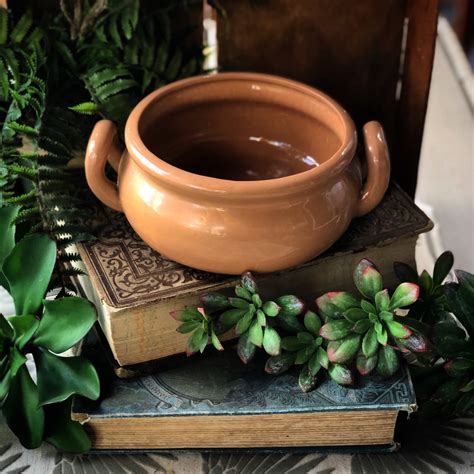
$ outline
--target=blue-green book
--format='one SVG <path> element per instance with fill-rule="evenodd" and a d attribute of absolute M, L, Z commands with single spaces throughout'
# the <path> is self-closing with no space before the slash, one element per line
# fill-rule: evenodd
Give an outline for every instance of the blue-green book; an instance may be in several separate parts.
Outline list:
<path fill-rule="evenodd" d="M 92 360 L 101 375 L 102 395 L 96 403 L 78 397 L 73 404 L 73 418 L 82 422 L 91 435 L 94 449 L 121 450 L 191 450 L 306 449 L 364 451 L 385 451 L 395 449 L 394 432 L 397 416 L 400 411 L 410 412 L 416 409 L 416 401 L 408 371 L 404 365 L 398 373 L 389 379 L 383 380 L 375 376 L 365 377 L 357 385 L 346 388 L 326 378 L 311 393 L 302 393 L 298 386 L 296 374 L 290 372 L 279 377 L 264 373 L 262 360 L 256 360 L 247 365 L 241 363 L 233 349 L 227 349 L 222 354 L 208 349 L 204 355 L 193 356 L 177 366 L 149 375 L 127 379 L 117 378 L 96 336 L 91 336 L 84 345 L 82 354 Z"/>

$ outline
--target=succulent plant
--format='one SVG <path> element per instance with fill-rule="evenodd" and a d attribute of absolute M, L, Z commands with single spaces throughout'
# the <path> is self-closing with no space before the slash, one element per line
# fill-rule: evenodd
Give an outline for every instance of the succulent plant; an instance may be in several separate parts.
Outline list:
<path fill-rule="evenodd" d="M 426 415 L 435 415 L 442 414 L 452 416 L 465 416 L 474 414 L 474 275 L 464 271 L 456 270 L 457 283 L 447 283 L 444 287 L 447 308 L 450 312 L 436 312 L 438 320 L 434 325 L 433 332 L 433 341 L 439 357 L 431 367 L 413 367 L 413 375 L 417 396 L 423 403 L 420 412 Z"/>
<path fill-rule="evenodd" d="M 340 364 L 347 363 L 355 359 L 357 368 L 360 374 L 367 375 L 375 369 L 378 374 L 384 377 L 392 376 L 399 369 L 399 362 L 396 350 L 404 352 L 423 352 L 427 350 L 427 341 L 423 335 L 404 321 L 404 317 L 397 313 L 398 309 L 411 305 L 418 299 L 419 286 L 411 282 L 401 283 L 390 297 L 388 290 L 383 288 L 383 279 L 375 264 L 364 258 L 358 264 L 353 275 L 355 285 L 364 298 L 359 300 L 347 292 L 332 292 L 324 294 L 315 301 L 325 321 L 318 334 L 328 341 L 327 352 L 329 362 Z"/>
<path fill-rule="evenodd" d="M 410 307 L 410 317 L 430 325 L 436 323 L 439 314 L 447 311 L 447 301 L 444 292 L 443 283 L 446 278 L 453 267 L 454 259 L 452 252 L 446 251 L 439 256 L 435 263 L 432 277 L 425 269 L 419 276 L 416 270 L 404 263 L 399 262 L 395 262 L 393 266 L 396 274 L 400 281 L 417 284 L 420 289 L 419 299 Z"/>
<path fill-rule="evenodd" d="M 203 352 L 210 339 L 216 349 L 223 350 L 219 336 L 233 329 L 239 337 L 237 348 L 238 355 L 245 364 L 253 358 L 257 348 L 263 348 L 268 355 L 275 356 L 281 353 L 281 338 L 275 327 L 279 325 L 297 330 L 305 328 L 298 322 L 297 317 L 304 309 L 304 303 L 294 295 L 286 295 L 279 298 L 275 301 L 270 300 L 264 301 L 258 292 L 257 282 L 249 271 L 242 275 L 240 282 L 234 289 L 235 296 L 229 297 L 217 292 L 210 292 L 201 297 L 200 306 L 196 308 L 190 307 L 183 310 L 173 312 L 172 316 L 183 323 L 176 330 L 183 333 L 193 332 L 188 341 L 187 352 L 189 356 L 198 351 Z"/>
<path fill-rule="evenodd" d="M 72 347 L 85 336 L 97 319 L 95 308 L 88 301 L 78 297 L 58 297 L 54 299 L 45 298 L 56 259 L 57 245 L 45 234 L 30 234 L 15 244 L 14 229 L 10 224 L 13 214 L 9 208 L 0 208 L 0 227 L 4 227 L 0 233 L 0 283 L 12 295 L 16 315 L 6 317 L 0 314 L 0 403 L 7 424 L 26 448 L 37 448 L 44 439 L 63 451 L 82 452 L 90 449 L 90 440 L 81 425 L 70 418 L 72 396 L 76 394 L 95 400 L 99 397 L 100 387 L 97 372 L 89 361 L 82 357 L 68 357 L 59 355 Z M 29 356 L 36 369 L 36 380 L 33 379 L 27 366 Z"/>

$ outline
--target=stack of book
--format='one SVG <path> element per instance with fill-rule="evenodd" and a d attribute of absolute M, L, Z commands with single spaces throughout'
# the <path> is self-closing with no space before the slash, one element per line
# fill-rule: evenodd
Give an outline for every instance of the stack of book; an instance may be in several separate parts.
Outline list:
<path fill-rule="evenodd" d="M 239 278 L 212 274 L 191 269 L 165 259 L 140 240 L 121 215 L 102 208 L 99 216 L 104 223 L 97 240 L 77 245 L 87 276 L 77 277 L 78 290 L 97 305 L 101 333 L 87 340 L 82 351 L 101 369 L 103 396 L 97 403 L 76 399 L 73 416 L 89 427 L 95 448 L 114 449 L 216 449 L 342 447 L 387 450 L 394 448 L 393 435 L 397 413 L 401 410 L 412 411 L 416 405 L 408 373 L 405 369 L 389 380 L 367 377 L 356 387 L 344 388 L 327 379 L 308 395 L 301 392 L 292 373 L 277 378 L 265 374 L 258 360 L 248 366 L 238 363 L 234 351 L 225 351 L 224 355 L 208 350 L 208 355 L 182 360 L 187 336 L 175 332 L 178 324 L 169 313 L 197 303 L 200 295 L 209 291 L 231 289 Z M 314 260 L 282 272 L 256 276 L 262 293 L 269 299 L 279 294 L 297 294 L 309 303 L 326 291 L 353 290 L 352 271 L 363 256 L 376 262 L 389 288 L 396 284 L 392 268 L 393 260 L 415 265 L 415 246 L 418 235 L 431 229 L 432 225 L 427 217 L 397 185 L 392 183 L 383 201 L 372 213 L 354 221 L 344 236 L 328 251 Z"/>

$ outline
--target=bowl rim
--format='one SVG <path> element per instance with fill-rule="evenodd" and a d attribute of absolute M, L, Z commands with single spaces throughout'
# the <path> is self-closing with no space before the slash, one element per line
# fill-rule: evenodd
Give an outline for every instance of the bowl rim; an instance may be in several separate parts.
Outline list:
<path fill-rule="evenodd" d="M 171 83 L 149 94 L 136 105 L 128 117 L 125 128 L 125 142 L 128 153 L 144 170 L 156 178 L 173 187 L 178 187 L 201 192 L 226 195 L 244 195 L 251 196 L 256 194 L 281 193 L 286 194 L 297 188 L 310 186 L 342 171 L 353 159 L 357 145 L 357 136 L 355 126 L 350 116 L 341 105 L 322 91 L 300 82 L 274 75 L 246 72 L 223 72 L 209 75 L 194 76 Z M 288 176 L 264 180 L 240 181 L 217 178 L 197 174 L 184 170 L 169 163 L 150 151 L 143 142 L 139 132 L 139 124 L 141 116 L 150 105 L 164 96 L 178 92 L 186 88 L 206 83 L 214 83 L 224 81 L 239 81 L 264 83 L 282 86 L 288 89 L 304 93 L 312 98 L 325 102 L 327 106 L 335 111 L 344 126 L 343 134 L 344 139 L 339 147 L 331 157 L 318 166 L 308 170 Z"/>

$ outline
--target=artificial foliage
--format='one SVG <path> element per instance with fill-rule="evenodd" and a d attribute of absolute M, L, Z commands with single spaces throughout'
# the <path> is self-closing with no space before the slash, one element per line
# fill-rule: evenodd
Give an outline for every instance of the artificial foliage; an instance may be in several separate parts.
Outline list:
<path fill-rule="evenodd" d="M 296 365 L 299 369 L 299 385 L 303 391 L 310 391 L 325 373 L 339 384 L 348 385 L 354 383 L 356 370 L 363 376 L 375 370 L 381 377 L 390 377 L 399 369 L 399 353 L 426 351 L 428 344 L 424 336 L 415 329 L 405 324 L 398 309 L 411 305 L 418 300 L 419 286 L 413 283 L 401 283 L 391 296 L 383 286 L 382 277 L 373 263 L 365 259 L 357 265 L 354 274 L 354 281 L 362 296 L 358 298 L 347 292 L 330 292 L 316 299 L 316 312 L 308 308 L 304 301 L 293 295 L 286 295 L 267 301 L 259 294 L 256 281 L 250 273 L 244 273 L 239 284 L 234 289 L 235 296 L 229 296 L 219 293 L 209 293 L 202 296 L 200 308 L 188 307 L 181 311 L 175 311 L 172 315 L 182 323 L 178 328 L 179 333 L 192 333 L 188 341 L 187 353 L 203 352 L 210 340 L 216 349 L 224 350 L 218 336 L 233 330 L 238 337 L 237 352 L 242 362 L 247 363 L 253 358 L 258 348 L 262 348 L 269 356 L 265 368 L 268 373 L 277 375 Z"/>
<path fill-rule="evenodd" d="M 416 270 L 402 263 L 396 262 L 393 268 L 402 281 L 391 294 L 384 286 L 382 276 L 373 262 L 363 258 L 354 270 L 353 279 L 360 296 L 340 290 L 326 293 L 316 299 L 314 310 L 308 308 L 304 301 L 293 295 L 286 295 L 266 302 L 259 292 L 255 278 L 247 271 L 234 290 L 235 296 L 219 293 L 209 293 L 202 296 L 199 306 L 176 311 L 171 315 L 183 323 L 177 328 L 180 333 L 191 333 L 187 349 L 188 355 L 204 351 L 210 341 L 217 350 L 225 350 L 220 337 L 234 333 L 238 338 L 236 349 L 242 362 L 246 363 L 254 357 L 257 350 L 261 348 L 269 355 L 265 365 L 265 372 L 276 375 L 296 367 L 299 371 L 298 382 L 301 389 L 306 392 L 312 390 L 325 375 L 341 385 L 353 385 L 358 378 L 373 374 L 386 379 L 398 371 L 403 358 L 409 363 L 422 415 L 466 416 L 474 414 L 474 295 L 474 275 L 460 270 L 455 271 L 456 281 L 445 282 L 451 270 L 454 260 L 451 252 L 445 252 L 435 262 L 433 277 L 424 270 L 419 277 Z M 272 334 L 266 342 L 265 334 Z"/>
<path fill-rule="evenodd" d="M 15 309 L 15 315 L 0 315 L 0 405 L 8 426 L 26 448 L 37 448 L 45 439 L 60 450 L 71 452 L 82 452 L 90 449 L 90 440 L 80 424 L 71 420 L 71 404 L 73 395 L 80 395 L 95 400 L 101 391 L 98 376 L 91 362 L 80 356 L 68 356 L 60 355 L 72 347 L 84 337 L 97 319 L 95 308 L 87 300 L 77 297 L 67 297 L 61 292 L 53 298 L 45 298 L 56 260 L 57 246 L 46 234 L 31 234 L 16 242 L 14 220 L 19 208 L 3 207 L 0 211 L 0 283 L 12 296 Z"/>
<path fill-rule="evenodd" d="M 68 254 L 65 250 L 69 245 L 95 237 L 89 220 L 91 199 L 85 188 L 81 163 L 87 139 L 95 122 L 102 117 L 116 121 L 121 132 L 132 107 L 146 94 L 169 82 L 202 72 L 202 50 L 188 47 L 188 38 L 197 25 L 177 27 L 174 18 L 197 2 L 178 0 L 166 0 L 158 2 L 141 2 L 137 0 L 62 0 L 57 10 L 40 9 L 27 11 L 20 17 L 0 7 L 0 206 L 19 205 L 20 209 L 15 218 L 21 232 L 44 231 L 57 242 L 59 259 L 68 262 L 77 261 L 77 255 Z M 73 265 L 61 274 L 68 276 L 80 273 Z"/>

